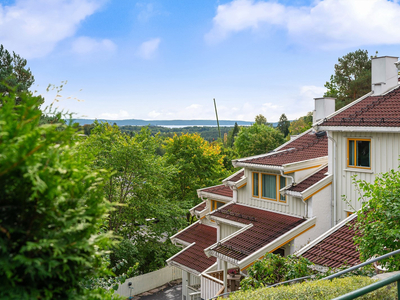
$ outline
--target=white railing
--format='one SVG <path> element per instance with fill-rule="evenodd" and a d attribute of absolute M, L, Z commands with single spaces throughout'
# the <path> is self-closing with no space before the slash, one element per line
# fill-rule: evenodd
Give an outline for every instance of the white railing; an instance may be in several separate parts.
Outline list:
<path fill-rule="evenodd" d="M 127 279 L 124 283 L 120 285 L 116 293 L 122 296 L 126 297 L 130 297 L 130 290 L 127 283 L 131 282 L 132 284 L 131 288 L 133 288 L 132 295 L 137 295 L 155 288 L 162 286 L 167 283 L 174 280 L 182 278 L 182 271 L 175 267 L 168 266 L 159 270 L 148 273 L 138 276 Z"/>
<path fill-rule="evenodd" d="M 207 274 L 202 274 L 201 277 L 201 298 L 204 299 L 208 299 L 214 297 L 221 289 L 224 286 L 222 281 Z"/>

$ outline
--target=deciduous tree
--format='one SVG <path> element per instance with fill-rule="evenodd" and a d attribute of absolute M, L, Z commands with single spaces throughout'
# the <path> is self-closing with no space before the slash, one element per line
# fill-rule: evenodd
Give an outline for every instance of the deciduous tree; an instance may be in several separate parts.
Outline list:
<path fill-rule="evenodd" d="M 117 208 L 109 216 L 105 223 L 108 230 L 112 230 L 125 239 L 124 246 L 128 250 L 131 243 L 131 251 L 138 253 L 150 252 L 157 253 L 158 260 L 148 256 L 144 260 L 138 257 L 125 257 L 115 248 L 116 254 L 111 255 L 112 264 L 116 263 L 119 259 L 124 258 L 132 264 L 136 262 L 140 263 L 138 268 L 139 272 L 148 272 L 163 266 L 167 257 L 171 251 L 171 244 L 168 238 L 173 233 L 181 226 L 184 213 L 176 202 L 169 198 L 169 191 L 173 185 L 172 179 L 176 172 L 174 168 L 165 164 L 164 158 L 156 154 L 159 143 L 157 136 L 151 136 L 149 129 L 145 126 L 141 132 L 132 137 L 119 131 L 118 125 L 112 126 L 107 123 L 96 123 L 89 137 L 81 144 L 81 150 L 87 158 L 93 157 L 92 169 L 106 169 L 110 171 L 111 175 L 106 184 L 104 190 L 105 195 L 109 202 L 117 204 Z M 166 244 L 162 243 L 162 238 L 166 238 Z M 156 266 L 152 265 L 153 261 L 157 261 Z M 160 251 L 154 251 L 160 247 Z"/>
<path fill-rule="evenodd" d="M 362 195 L 359 200 L 363 201 L 362 208 L 357 214 L 357 221 L 356 228 L 362 234 L 354 238 L 359 248 L 360 254 L 360 258 L 364 261 L 376 255 L 383 255 L 391 251 L 400 249 L 400 171 L 392 170 L 388 172 L 377 176 L 372 184 L 362 180 L 355 181 L 356 186 L 358 186 Z M 380 261 L 380 264 L 390 270 L 400 270 L 400 263 L 399 254 Z"/>
<path fill-rule="evenodd" d="M 173 138 L 166 139 L 165 150 L 166 150 L 165 157 L 168 164 L 173 166 L 179 171 L 173 177 L 173 183 L 171 191 L 173 197 L 180 201 L 183 208 L 188 209 L 196 205 L 200 201 L 197 196 L 197 189 L 218 184 L 227 174 L 223 164 L 223 155 L 221 155 L 221 146 L 217 143 L 209 143 L 201 138 L 199 134 L 183 134 L 179 136 L 175 134 Z M 189 222 L 189 215 L 187 215 L 188 220 Z"/>
<path fill-rule="evenodd" d="M 235 141 L 235 146 L 238 153 L 240 157 L 244 157 L 266 153 L 274 149 L 280 145 L 284 142 L 284 138 L 282 133 L 278 130 L 273 128 L 266 125 L 260 125 L 255 122 L 252 126 L 246 127 L 241 127 L 240 131 Z"/>

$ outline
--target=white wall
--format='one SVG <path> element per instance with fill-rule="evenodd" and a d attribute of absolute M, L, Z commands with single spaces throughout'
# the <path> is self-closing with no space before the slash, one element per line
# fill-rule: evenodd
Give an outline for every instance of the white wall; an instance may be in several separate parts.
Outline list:
<path fill-rule="evenodd" d="M 120 285 L 116 293 L 122 296 L 129 297 L 130 295 L 130 290 L 128 287 L 128 282 L 132 282 L 132 295 L 136 295 L 150 290 L 161 286 L 171 281 L 182 278 L 182 271 L 175 267 L 168 266 L 159 270 L 138 276 L 127 279 L 124 283 Z"/>
<path fill-rule="evenodd" d="M 242 203 L 253 207 L 266 209 L 302 217 L 305 215 L 305 210 L 304 205 L 301 200 L 293 197 L 287 196 L 286 203 L 282 203 L 278 201 L 274 201 L 266 200 L 259 198 L 252 198 L 252 172 L 266 172 L 255 169 L 251 169 L 245 168 L 245 176 L 248 177 L 246 186 L 238 190 L 238 204 Z M 279 172 L 275 172 L 275 174 L 280 174 Z M 271 171 L 267 173 L 273 174 Z M 315 170 L 314 168 L 310 171 Z"/>
<path fill-rule="evenodd" d="M 368 182 L 373 182 L 377 174 L 387 172 L 392 169 L 397 170 L 399 165 L 400 145 L 400 134 L 392 133 L 368 133 L 332 132 L 332 136 L 337 142 L 337 179 L 337 194 L 336 200 L 337 206 L 337 223 L 346 218 L 346 210 L 360 209 L 362 204 L 358 199 L 360 196 L 355 185 L 352 182 L 352 176 L 356 175 L 358 179 L 364 180 Z M 354 168 L 347 168 L 347 138 L 364 138 L 371 139 L 371 170 L 366 170 Z M 343 194 L 350 203 L 350 206 L 340 199 Z"/>
<path fill-rule="evenodd" d="M 332 184 L 323 189 L 306 201 L 309 207 L 309 217 L 317 216 L 317 217 L 315 226 L 302 234 L 294 240 L 293 244 L 294 248 L 293 247 L 292 251 L 296 251 L 300 249 L 313 240 L 331 228 L 331 202 Z"/>

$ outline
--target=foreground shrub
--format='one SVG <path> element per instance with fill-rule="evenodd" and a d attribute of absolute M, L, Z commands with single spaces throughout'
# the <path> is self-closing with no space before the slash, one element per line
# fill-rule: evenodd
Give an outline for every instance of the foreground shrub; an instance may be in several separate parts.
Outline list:
<path fill-rule="evenodd" d="M 109 232 L 99 233 L 99 223 L 106 218 L 110 206 L 104 199 L 102 187 L 107 176 L 106 172 L 99 170 L 95 172 L 89 169 L 76 151 L 76 131 L 73 127 L 60 124 L 50 124 L 39 126 L 41 111 L 37 109 L 41 99 L 28 93 L 20 95 L 17 102 L 14 93 L 0 95 L 0 287 L 0 299 L 75 299 L 90 298 L 105 299 L 109 292 L 105 290 L 85 290 L 81 283 L 85 278 L 96 277 L 104 270 L 103 264 L 104 250 L 113 245 Z"/>
<path fill-rule="evenodd" d="M 355 277 L 350 277 L 335 279 L 331 281 L 328 280 L 307 282 L 285 286 L 281 286 L 273 288 L 261 288 L 256 290 L 242 291 L 234 293 L 228 298 L 232 300 L 244 300 L 250 299 L 255 300 L 260 299 L 283 300 L 291 299 L 306 300 L 319 300 L 332 299 L 371 284 L 376 281 L 368 277 L 354 276 Z M 381 300 L 397 299 L 395 285 L 382 288 L 358 298 L 356 299 L 383 299 Z"/>

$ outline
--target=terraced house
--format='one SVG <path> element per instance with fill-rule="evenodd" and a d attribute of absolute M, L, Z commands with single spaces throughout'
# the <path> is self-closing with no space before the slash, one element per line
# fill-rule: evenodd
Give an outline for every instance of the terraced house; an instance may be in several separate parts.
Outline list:
<path fill-rule="evenodd" d="M 359 196 L 352 182 L 353 175 L 371 182 L 377 173 L 384 172 L 397 167 L 400 153 L 400 93 L 398 82 L 397 57 L 381 57 L 372 59 L 372 91 L 339 111 L 334 112 L 335 98 L 315 98 L 314 124 L 313 128 L 287 142 L 270 153 L 234 160 L 232 164 L 240 170 L 223 181 L 221 185 L 198 190 L 198 196 L 204 201 L 190 210 L 199 220 L 172 237 L 172 241 L 183 246 L 183 250 L 169 259 L 167 264 L 179 267 L 183 273 L 182 299 L 210 298 L 220 293 L 237 289 L 241 275 L 246 273 L 246 269 L 267 253 L 278 253 L 284 256 L 295 253 L 303 254 L 318 264 L 329 266 L 334 261 L 336 265 L 351 261 L 358 262 L 358 256 L 348 239 L 354 232 L 347 232 L 347 237 L 340 233 L 347 230 L 344 226 L 355 217 L 350 215 L 360 208 Z M 345 258 L 336 257 L 343 249 L 347 246 Z M 342 200 L 342 195 L 346 197 L 347 202 Z"/>

